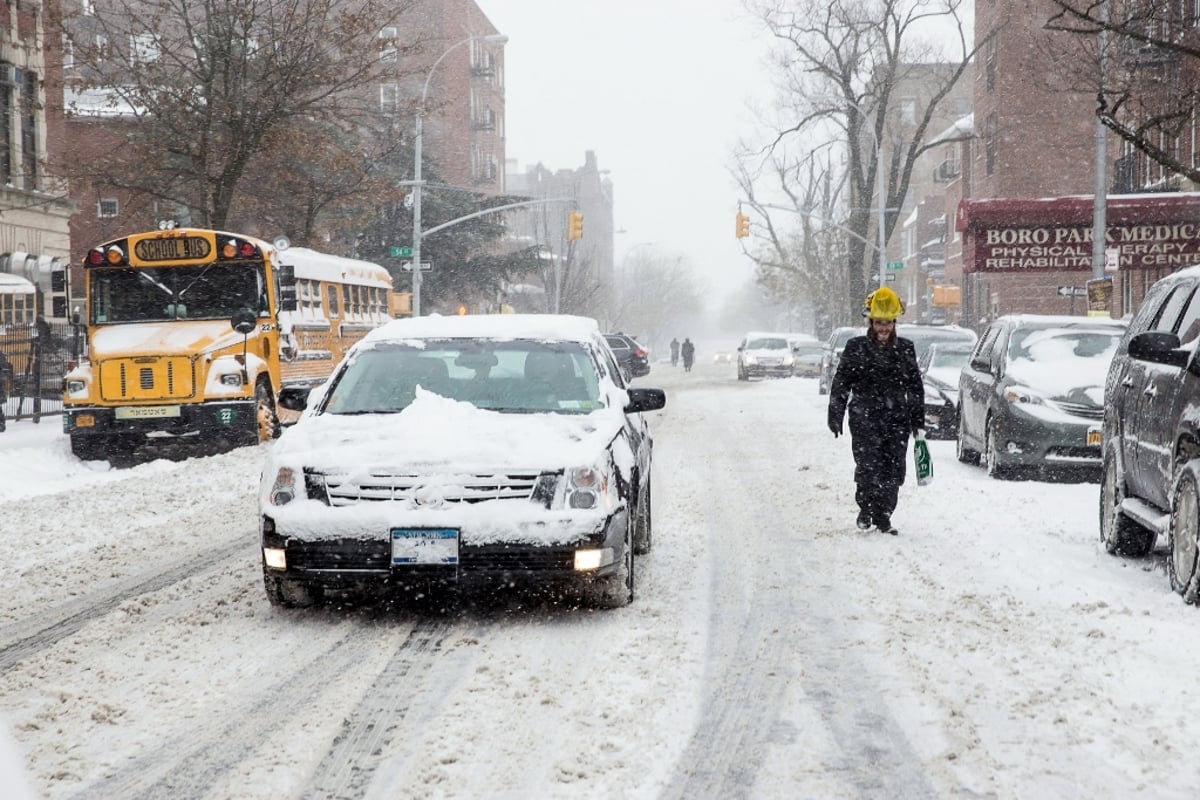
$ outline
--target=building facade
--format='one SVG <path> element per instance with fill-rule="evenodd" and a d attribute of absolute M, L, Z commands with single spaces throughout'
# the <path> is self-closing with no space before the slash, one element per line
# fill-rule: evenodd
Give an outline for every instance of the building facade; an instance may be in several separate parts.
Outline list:
<path fill-rule="evenodd" d="M 67 279 L 70 248 L 68 221 L 75 208 L 67 196 L 65 182 L 55 176 L 51 153 L 62 151 L 63 125 L 56 94 L 61 86 L 62 53 L 56 37 L 47 33 L 53 30 L 54 4 L 6 3 L 0 10 L 0 118 L 6 125 L 0 132 L 0 271 L 23 278 L 36 288 L 36 308 L 26 312 L 61 321 L 68 320 L 73 305 Z M 33 321 L 9 315 L 0 325 L 24 325 Z"/>

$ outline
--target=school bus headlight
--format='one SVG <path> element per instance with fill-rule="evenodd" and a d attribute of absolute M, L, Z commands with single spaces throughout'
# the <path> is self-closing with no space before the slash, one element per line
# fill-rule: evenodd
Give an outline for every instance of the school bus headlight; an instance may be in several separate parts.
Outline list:
<path fill-rule="evenodd" d="M 66 384 L 66 390 L 68 394 L 72 394 L 83 393 L 86 388 L 86 383 L 81 380 L 68 380 Z"/>
<path fill-rule="evenodd" d="M 242 377 L 240 373 L 225 373 L 220 376 L 220 381 L 221 385 L 233 387 L 240 387 L 242 384 Z"/>

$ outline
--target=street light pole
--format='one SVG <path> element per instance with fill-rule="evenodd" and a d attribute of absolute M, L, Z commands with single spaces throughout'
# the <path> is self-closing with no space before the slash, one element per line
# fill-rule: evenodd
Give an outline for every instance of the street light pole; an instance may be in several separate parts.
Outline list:
<path fill-rule="evenodd" d="M 449 46 L 438 58 L 429 69 L 415 116 L 413 201 L 412 270 L 412 317 L 421 316 L 421 242 L 422 230 L 421 207 L 423 182 L 422 175 L 422 139 L 425 105 L 430 83 L 436 69 L 447 56 L 457 48 L 473 41 L 480 41 L 501 44 L 507 42 L 508 37 L 502 34 L 490 34 L 469 36 Z"/>

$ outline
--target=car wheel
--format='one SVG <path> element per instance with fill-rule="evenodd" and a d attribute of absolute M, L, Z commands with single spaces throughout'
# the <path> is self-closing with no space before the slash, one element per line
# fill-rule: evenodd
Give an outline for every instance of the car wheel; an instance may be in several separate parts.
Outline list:
<path fill-rule="evenodd" d="M 1143 557 L 1149 553 L 1154 545 L 1157 537 L 1155 532 L 1147 529 L 1124 515 L 1119 507 L 1125 496 L 1124 480 L 1118 471 L 1115 454 L 1110 452 L 1105 458 L 1102 469 L 1100 499 L 1100 536 L 1107 552 L 1111 554 L 1134 557 Z"/>
<path fill-rule="evenodd" d="M 647 479 L 644 496 L 638 503 L 637 512 L 637 529 L 634 541 L 634 553 L 639 556 L 649 553 L 652 548 L 652 518 L 651 481 Z"/>
<path fill-rule="evenodd" d="M 635 563 L 633 541 L 633 520 L 627 520 L 625 537 L 622 549 L 622 559 L 618 569 L 610 575 L 595 582 L 590 588 L 590 604 L 595 608 L 611 609 L 623 607 L 632 603 L 634 596 L 634 569 Z"/>
<path fill-rule="evenodd" d="M 1195 604 L 1197 599 L 1197 563 L 1200 502 L 1200 490 L 1197 483 L 1196 471 L 1192 464 L 1184 466 L 1176 481 L 1168 530 L 1170 556 L 1168 560 L 1168 572 L 1172 589 L 1183 596 L 1186 603 Z"/>
<path fill-rule="evenodd" d="M 323 594 L 319 587 L 313 587 L 306 583 L 286 578 L 272 573 L 264 566 L 263 570 L 264 586 L 268 600 L 272 606 L 289 608 L 308 607 L 316 604 L 320 601 Z"/>
<path fill-rule="evenodd" d="M 269 381 L 264 379 L 258 382 L 255 389 L 257 442 L 262 443 L 278 437 L 280 433 L 280 426 L 274 400 Z"/>
<path fill-rule="evenodd" d="M 1000 462 L 1000 444 L 995 424 L 989 416 L 985 428 L 985 460 L 988 476 L 997 479 L 1007 479 L 1010 475 L 1010 468 L 1003 466 Z"/>
<path fill-rule="evenodd" d="M 961 423 L 961 410 L 960 408 L 959 422 L 956 440 L 956 456 L 959 462 L 969 464 L 978 465 L 980 462 L 980 456 L 979 452 L 966 446 L 964 429 Z"/>

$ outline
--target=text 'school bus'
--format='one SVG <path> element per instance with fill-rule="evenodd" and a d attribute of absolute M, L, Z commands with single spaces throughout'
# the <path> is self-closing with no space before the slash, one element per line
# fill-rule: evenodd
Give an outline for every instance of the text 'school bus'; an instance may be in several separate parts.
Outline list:
<path fill-rule="evenodd" d="M 283 386 L 320 384 L 351 344 L 389 319 L 392 279 L 378 264 L 292 247 L 282 250 L 265 241 L 233 233 L 195 229 L 170 229 L 127 236 L 95 247 L 85 255 L 87 360 L 65 375 L 63 424 L 76 456 L 89 460 L 129 453 L 146 443 L 165 445 L 180 441 L 232 445 L 261 442 L 279 435 L 276 397 Z"/>

